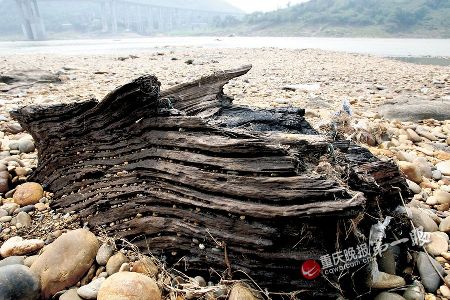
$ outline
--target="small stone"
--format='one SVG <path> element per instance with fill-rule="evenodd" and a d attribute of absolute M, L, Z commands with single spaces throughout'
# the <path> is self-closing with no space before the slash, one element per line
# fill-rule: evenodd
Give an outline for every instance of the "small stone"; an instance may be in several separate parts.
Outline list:
<path fill-rule="evenodd" d="M 442 179 L 442 173 L 438 170 L 434 170 L 433 169 L 432 174 L 433 179 L 438 180 Z"/>
<path fill-rule="evenodd" d="M 27 176 L 31 174 L 32 170 L 33 169 L 22 167 L 16 167 L 15 170 L 14 170 L 17 176 Z"/>
<path fill-rule="evenodd" d="M 7 216 L 8 216 L 8 212 L 5 210 L 1 208 L 0 209 L 0 218 Z"/>
<path fill-rule="evenodd" d="M 420 282 L 416 281 L 414 281 L 413 285 L 412 285 L 407 288 L 403 294 L 403 298 L 404 298 L 407 300 L 424 300 L 425 296 L 425 292 L 424 288 Z"/>
<path fill-rule="evenodd" d="M 450 202 L 450 193 L 447 192 L 442 190 L 436 190 L 433 195 L 436 199 L 439 204 L 449 204 Z"/>
<path fill-rule="evenodd" d="M 104 266 L 105 266 L 112 255 L 113 255 L 114 247 L 112 244 L 108 243 L 104 243 L 99 249 L 97 254 L 96 256 L 96 260 L 99 265 Z"/>
<path fill-rule="evenodd" d="M 34 211 L 35 209 L 34 205 L 28 205 L 20 208 L 20 212 L 26 212 L 26 213 Z"/>
<path fill-rule="evenodd" d="M 108 274 L 110 276 L 115 273 L 119 271 L 121 266 L 125 263 L 128 262 L 128 258 L 121 252 L 118 252 L 109 259 L 106 265 L 106 271 Z"/>
<path fill-rule="evenodd" d="M 450 290 L 446 285 L 442 285 L 439 289 L 442 295 L 447 298 L 450 298 Z"/>
<path fill-rule="evenodd" d="M 17 264 L 0 267 L 0 299 L 29 300 L 35 300 L 40 298 L 39 279 L 25 266 Z"/>
<path fill-rule="evenodd" d="M 17 216 L 16 217 L 17 223 L 19 223 L 23 225 L 23 227 L 27 227 L 31 226 L 31 222 L 32 222 L 31 218 L 29 214 L 25 212 L 19 212 Z"/>
<path fill-rule="evenodd" d="M 406 179 L 407 182 L 410 190 L 414 192 L 413 193 L 417 194 L 421 193 L 422 190 L 420 186 L 414 182 L 410 180 Z"/>
<path fill-rule="evenodd" d="M 197 276 L 193 278 L 195 279 L 194 280 L 198 286 L 202 287 L 206 287 L 207 284 L 205 279 L 201 276 Z"/>
<path fill-rule="evenodd" d="M 373 299 L 378 300 L 404 300 L 406 299 L 398 294 L 389 292 L 383 292 L 379 294 Z"/>
<path fill-rule="evenodd" d="M 14 202 L 21 206 L 30 205 L 38 203 L 39 201 L 43 196 L 43 189 L 41 185 L 37 183 L 31 182 L 27 182 L 17 187 L 15 192 L 13 196 Z"/>
<path fill-rule="evenodd" d="M 10 203 L 5 203 L 2 207 L 2 209 L 6 210 L 8 213 L 8 215 L 12 215 L 15 210 L 20 207 L 19 205 L 15 203 L 9 202 Z"/>
<path fill-rule="evenodd" d="M 407 210 L 409 216 L 410 216 L 415 227 L 423 227 L 424 232 L 435 232 L 439 230 L 439 228 L 435 221 L 426 213 L 424 209 L 420 209 L 413 207 L 408 207 Z M 449 231 L 450 229 L 450 224 L 449 225 Z M 449 222 L 450 223 L 450 219 Z"/>
<path fill-rule="evenodd" d="M 11 221 L 12 220 L 12 216 L 5 216 L 0 218 L 0 223 L 6 223 Z"/>
<path fill-rule="evenodd" d="M 120 268 L 118 272 L 129 272 L 130 270 L 130 264 L 128 263 L 123 263 Z"/>
<path fill-rule="evenodd" d="M 25 258 L 24 263 L 25 266 L 30 267 L 31 267 L 31 265 L 35 262 L 39 255 L 32 255 L 34 256 L 29 256 Z"/>
<path fill-rule="evenodd" d="M 25 240 L 24 241 L 22 237 L 16 236 L 12 237 L 3 243 L 3 244 L 0 248 L 0 255 L 3 257 L 16 256 L 25 255 L 36 251 L 40 249 L 44 246 L 44 241 L 36 239 Z"/>
<path fill-rule="evenodd" d="M 439 275 L 435 270 L 433 264 L 442 276 L 445 272 L 441 265 L 433 258 L 428 256 L 425 252 L 419 252 L 417 259 L 417 265 L 423 286 L 424 286 L 426 291 L 434 293 L 440 287 L 441 279 Z"/>
<path fill-rule="evenodd" d="M 152 279 L 140 273 L 128 272 L 120 272 L 112 275 L 104 281 L 99 290 L 97 299 L 100 300 L 128 299 L 129 300 L 161 300 L 161 293 L 155 280 Z"/>
<path fill-rule="evenodd" d="M 420 136 L 412 129 L 408 128 L 407 130 L 406 128 L 406 132 L 409 139 L 414 142 L 421 142 L 422 140 Z"/>
<path fill-rule="evenodd" d="M 88 284 L 94 279 L 96 271 L 96 265 L 94 264 L 92 264 L 90 268 L 86 274 L 83 277 L 80 281 L 80 285 L 83 286 Z"/>
<path fill-rule="evenodd" d="M 435 199 L 437 198 L 433 196 L 429 196 L 426 200 L 426 204 L 427 204 L 432 206 L 437 205 L 439 204 L 437 199 Z"/>
<path fill-rule="evenodd" d="M 431 254 L 435 256 L 441 255 L 441 253 L 444 253 L 448 251 L 448 237 L 446 233 L 440 232 L 432 232 L 434 233 L 430 233 L 430 242 L 426 244 L 425 245 L 425 249 Z"/>
<path fill-rule="evenodd" d="M 24 263 L 24 256 L 11 256 L 1 260 L 0 261 L 0 267 L 2 267 L 8 265 L 12 265 L 16 264 L 23 265 Z"/>
<path fill-rule="evenodd" d="M 104 278 L 97 278 L 90 283 L 81 287 L 77 289 L 77 294 L 84 299 L 97 299 L 97 295 L 100 288 L 103 283 L 106 279 Z"/>
<path fill-rule="evenodd" d="M 59 298 L 59 300 L 84 300 L 78 295 L 77 290 L 78 289 L 70 289 L 62 294 Z"/>
<path fill-rule="evenodd" d="M 405 285 L 406 283 L 404 279 L 402 277 L 394 275 L 379 271 L 378 266 L 375 262 L 372 271 L 371 278 L 369 282 L 369 286 L 372 288 L 377 289 L 388 289 L 400 287 Z"/>
<path fill-rule="evenodd" d="M 33 142 L 33 141 L 26 139 L 19 141 L 19 145 L 18 150 L 22 153 L 30 153 L 35 151 L 35 146 Z"/>
<path fill-rule="evenodd" d="M 420 170 L 418 166 L 412 163 L 403 161 L 399 161 L 398 164 L 401 170 L 405 175 L 408 179 L 416 183 L 418 183 L 422 182 L 422 175 Z"/>
<path fill-rule="evenodd" d="M 19 133 L 23 131 L 23 128 L 19 125 L 21 124 L 15 123 L 10 123 L 6 125 L 5 131 L 10 133 L 15 134 Z"/>
<path fill-rule="evenodd" d="M 437 164 L 436 165 L 437 170 L 439 170 L 442 174 L 446 176 L 450 176 L 450 160 L 446 160 L 446 161 L 441 162 Z"/>
<path fill-rule="evenodd" d="M 442 220 L 439 226 L 439 229 L 442 233 L 443 232 L 449 233 L 450 231 L 450 216 Z"/>
<path fill-rule="evenodd" d="M 240 283 L 237 283 L 232 287 L 228 300 L 256 300 L 260 297 L 255 296 L 255 294 L 247 287 Z"/>
<path fill-rule="evenodd" d="M 40 202 L 39 202 L 34 205 L 34 206 L 37 211 L 43 211 L 48 209 L 49 208 L 48 205 Z"/>
<path fill-rule="evenodd" d="M 137 261 L 132 263 L 131 271 L 134 272 L 141 273 L 149 276 L 156 279 L 156 275 L 160 272 L 159 271 L 157 266 L 150 257 L 145 256 L 143 257 Z"/>
<path fill-rule="evenodd" d="M 41 281 L 42 297 L 46 299 L 60 291 L 72 286 L 82 279 L 91 266 L 95 259 L 96 254 L 99 248 L 99 244 L 97 239 L 94 234 L 84 229 L 76 229 L 63 234 L 52 243 L 46 247 L 45 251 L 38 257 L 31 267 L 32 272 L 39 276 Z"/>
<path fill-rule="evenodd" d="M 413 165 L 414 164 L 419 167 L 421 174 L 427 178 L 431 178 L 432 176 L 432 165 L 423 157 L 419 157 L 413 161 Z"/>

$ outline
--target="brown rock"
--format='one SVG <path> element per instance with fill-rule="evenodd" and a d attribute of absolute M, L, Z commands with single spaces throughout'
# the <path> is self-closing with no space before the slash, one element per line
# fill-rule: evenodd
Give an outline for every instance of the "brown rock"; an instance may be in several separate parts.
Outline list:
<path fill-rule="evenodd" d="M 420 169 L 415 164 L 408 162 L 403 161 L 399 161 L 398 164 L 401 170 L 405 175 L 408 179 L 416 183 L 418 183 L 422 182 L 422 175 Z"/>
<path fill-rule="evenodd" d="M 434 256 L 437 256 L 447 252 L 448 250 L 448 237 L 446 233 L 440 232 L 432 232 L 434 233 L 430 233 L 430 243 L 425 244 L 425 248 L 428 252 Z"/>
<path fill-rule="evenodd" d="M 144 257 L 140 259 L 140 260 L 133 263 L 132 266 L 131 271 L 134 272 L 141 273 L 149 276 L 153 278 L 155 278 L 159 271 L 158 268 L 151 258 L 144 256 Z"/>
<path fill-rule="evenodd" d="M 16 236 L 12 237 L 3 243 L 3 244 L 0 248 L 0 255 L 3 257 L 15 256 L 19 256 L 31 253 L 36 251 L 40 249 L 44 246 L 44 241 L 36 239 L 24 240 L 22 237 Z"/>
<path fill-rule="evenodd" d="M 123 263 L 127 263 L 129 261 L 127 257 L 121 252 L 118 252 L 110 258 L 109 259 L 106 265 L 106 272 L 107 272 L 109 276 L 119 271 L 119 270 Z"/>
<path fill-rule="evenodd" d="M 74 286 L 90 268 L 94 260 L 99 247 L 98 241 L 94 234 L 84 229 L 77 229 L 62 235 L 51 244 L 47 246 L 45 250 L 36 260 L 31 267 L 31 271 L 40 277 L 42 292 L 42 296 L 46 299 L 58 292 L 68 287 Z"/>
<path fill-rule="evenodd" d="M 15 192 L 13 196 L 14 202 L 20 205 L 20 206 L 33 205 L 39 202 L 39 201 L 43 196 L 44 191 L 41 185 L 37 183 L 31 182 L 27 182 L 17 187 Z"/>
<path fill-rule="evenodd" d="M 105 280 L 101 286 L 97 296 L 97 300 L 161 300 L 161 293 L 156 282 L 152 279 L 142 274 L 131 272 L 120 272 L 114 274 Z"/>
<path fill-rule="evenodd" d="M 231 300 L 254 300 L 259 299 L 251 290 L 242 284 L 238 283 L 239 284 L 235 284 L 232 288 L 228 299 Z"/>
<path fill-rule="evenodd" d="M 441 222 L 439 226 L 439 230 L 442 232 L 444 232 L 449 233 L 450 231 L 450 216 L 448 217 L 447 217 L 443 220 Z"/>
<path fill-rule="evenodd" d="M 422 140 L 420 136 L 412 129 L 408 128 L 407 130 L 406 128 L 407 135 L 409 139 L 410 140 L 414 142 L 421 142 Z"/>

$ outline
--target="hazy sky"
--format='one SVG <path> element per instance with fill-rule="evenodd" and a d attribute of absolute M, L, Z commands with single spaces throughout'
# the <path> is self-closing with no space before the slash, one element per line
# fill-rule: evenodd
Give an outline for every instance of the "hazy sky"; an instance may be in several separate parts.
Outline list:
<path fill-rule="evenodd" d="M 274 10 L 285 7 L 290 1 L 292 5 L 293 4 L 307 1 L 305 0 L 226 0 L 230 3 L 246 12 L 263 11 L 269 11 Z"/>

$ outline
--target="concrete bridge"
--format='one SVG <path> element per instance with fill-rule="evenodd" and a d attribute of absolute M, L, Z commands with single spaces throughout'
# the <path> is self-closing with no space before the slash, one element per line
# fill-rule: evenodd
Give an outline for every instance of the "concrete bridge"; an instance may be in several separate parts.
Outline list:
<path fill-rule="evenodd" d="M 100 7 L 100 15 L 102 27 L 102 32 L 114 34 L 118 32 L 119 24 L 124 27 L 124 30 L 136 32 L 140 34 L 151 34 L 157 32 L 162 32 L 179 29 L 186 29 L 196 27 L 209 26 L 216 18 L 224 18 L 228 16 L 239 17 L 243 15 L 241 14 L 232 12 L 216 11 L 167 6 L 150 4 L 144 0 L 71 0 L 78 3 L 83 2 L 97 3 Z M 48 2 L 54 2 L 62 0 L 16 0 L 21 15 L 23 32 L 27 39 L 32 40 L 44 40 L 46 37 L 46 31 L 39 7 L 44 5 Z"/>

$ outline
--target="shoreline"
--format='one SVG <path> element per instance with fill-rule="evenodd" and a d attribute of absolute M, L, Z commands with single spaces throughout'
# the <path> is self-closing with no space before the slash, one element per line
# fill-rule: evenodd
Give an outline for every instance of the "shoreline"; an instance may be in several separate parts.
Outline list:
<path fill-rule="evenodd" d="M 0 42 L 0 55 L 35 54 L 58 54 L 77 55 L 89 53 L 91 54 L 138 53 L 152 51 L 163 48 L 171 48 L 176 49 L 186 47 L 205 49 L 254 49 L 269 48 L 299 50 L 318 49 L 326 51 L 337 51 L 345 53 L 354 53 L 387 57 L 450 57 L 450 39 L 397 39 L 375 38 L 337 38 L 315 37 L 219 37 L 212 36 L 204 37 L 192 36 L 194 37 L 157 37 L 135 38 L 113 38 L 96 40 L 92 39 L 70 40 L 28 41 L 6 42 Z"/>

